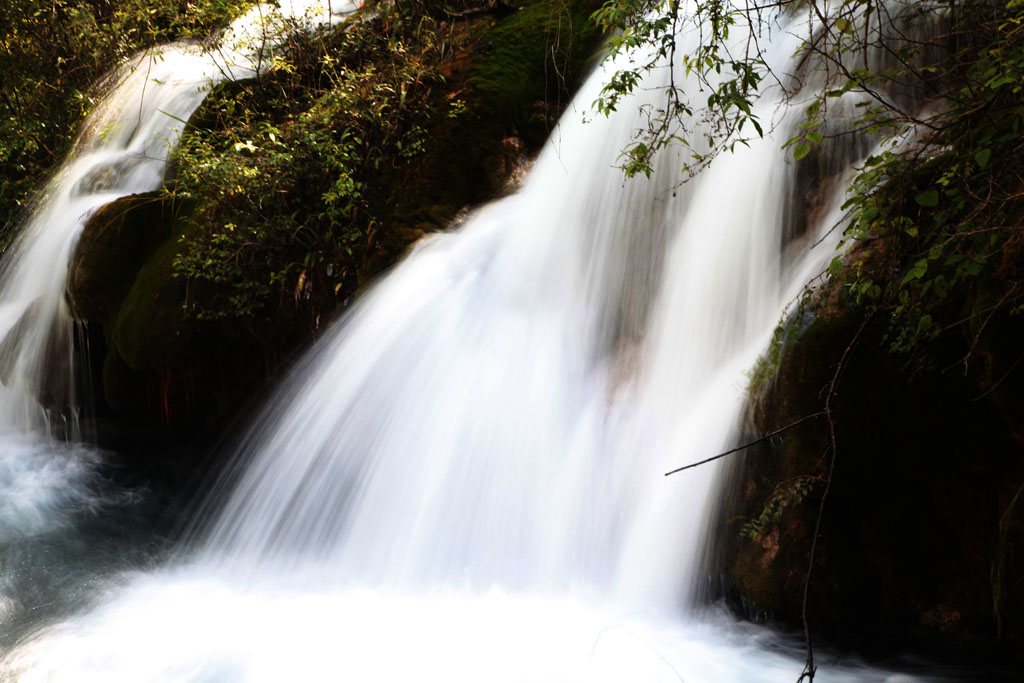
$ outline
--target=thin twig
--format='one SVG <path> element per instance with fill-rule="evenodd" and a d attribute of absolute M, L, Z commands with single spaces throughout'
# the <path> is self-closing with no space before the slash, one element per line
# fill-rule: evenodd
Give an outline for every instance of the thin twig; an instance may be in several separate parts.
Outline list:
<path fill-rule="evenodd" d="M 837 388 L 849 355 L 874 313 L 872 310 L 866 317 L 844 351 L 831 381 L 825 404 L 825 414 L 828 421 L 831 456 L 811 545 L 807 574 L 805 580 L 802 607 L 802 618 L 804 629 L 806 652 L 805 668 L 798 678 L 797 683 L 806 680 L 813 683 L 816 669 L 814 664 L 813 647 L 807 610 L 809 602 L 809 593 L 812 580 L 817 548 L 825 506 L 834 476 L 838 452 L 832 403 L 837 393 Z"/>
<path fill-rule="evenodd" d="M 819 412 L 807 415 L 788 425 L 745 444 L 711 457 L 689 465 L 681 467 L 665 473 L 666 476 L 697 467 L 746 449 L 764 441 L 768 440 L 810 419 L 826 415 L 825 411 Z"/>
<path fill-rule="evenodd" d="M 986 391 L 972 400 L 975 402 L 984 398 L 993 392 L 1016 368 L 1021 361 L 1024 360 L 1024 353 L 1022 353 L 1013 363 L 1007 371 Z"/>

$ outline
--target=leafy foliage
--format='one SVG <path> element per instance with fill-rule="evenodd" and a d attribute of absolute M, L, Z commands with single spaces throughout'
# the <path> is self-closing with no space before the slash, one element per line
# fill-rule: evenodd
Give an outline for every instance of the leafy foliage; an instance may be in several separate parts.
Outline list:
<path fill-rule="evenodd" d="M 677 0 L 608 0 L 592 17 L 611 37 L 608 42 L 608 59 L 624 66 L 613 73 L 594 104 L 596 111 L 606 115 L 617 109 L 626 97 L 638 91 L 652 72 L 665 70 L 669 82 L 659 88 L 665 103 L 642 106 L 648 123 L 624 150 L 622 167 L 627 176 L 651 173 L 653 156 L 672 142 L 679 142 L 692 148 L 691 160 L 682 171 L 691 174 L 707 165 L 717 152 L 745 142 L 743 131 L 747 123 L 758 136 L 763 134 L 762 126 L 751 107 L 767 69 L 756 43 L 756 34 L 751 32 L 744 53 L 733 53 L 730 35 L 738 23 L 741 32 L 750 26 L 751 15 L 727 0 L 708 0 L 696 3 L 687 13 Z M 707 90 L 706 103 L 696 104 L 680 82 L 677 65 L 682 67 L 683 75 L 696 77 L 702 91 Z M 707 132 L 706 149 L 690 138 L 694 131 L 690 123 L 698 113 L 701 119 L 712 118 L 716 124 Z M 682 44 L 685 32 L 697 32 L 700 36 L 694 45 Z"/>
<path fill-rule="evenodd" d="M 293 33 L 273 70 L 260 82 L 226 83 L 210 96 L 194 126 L 185 134 L 177 159 L 177 182 L 172 191 L 200 208 L 192 215 L 174 268 L 191 285 L 188 305 L 199 318 L 246 317 L 281 299 L 287 282 L 297 303 L 313 291 L 351 289 L 357 276 L 351 264 L 340 262 L 374 231 L 375 220 L 367 211 L 370 180 L 386 165 L 421 154 L 425 141 L 421 122 L 438 113 L 430 90 L 440 82 L 420 46 L 411 50 L 399 31 L 388 31 L 377 23 L 356 21 L 339 28 Z"/>
<path fill-rule="evenodd" d="M 866 136 L 883 143 L 858 172 L 845 207 L 843 250 L 827 272 L 841 305 L 877 309 L 888 314 L 887 343 L 894 352 L 919 352 L 943 331 L 963 330 L 971 346 L 996 312 L 1016 314 L 1021 308 L 1021 194 L 1021 154 L 1024 2 L 967 0 L 959 3 L 852 0 L 836 3 L 788 1 L 757 4 L 702 0 L 683 7 L 674 0 L 607 0 L 593 17 L 614 34 L 608 48 L 616 66 L 594 107 L 605 114 L 621 106 L 627 94 L 654 88 L 658 97 L 643 107 L 648 121 L 622 153 L 625 174 L 651 173 L 653 156 L 671 142 L 683 142 L 692 151 L 683 173 L 696 173 L 716 154 L 763 132 L 754 104 L 768 79 L 795 97 L 812 71 L 824 74 L 826 87 L 812 96 L 803 121 L 785 144 L 799 163 L 831 136 Z M 802 58 L 797 74 L 773 74 L 758 39 L 776 27 L 779 16 L 805 11 L 811 18 L 799 52 Z M 842 130 L 825 124 L 829 109 L 852 98 L 858 104 Z M 690 77 L 688 90 L 676 80 Z"/>
<path fill-rule="evenodd" d="M 250 0 L 207 0 L 197 3 L 168 0 L 26 0 L 0 4 L 0 169 L 0 223 L 6 232 L 23 211 L 38 182 L 64 155 L 73 141 L 77 125 L 97 102 L 92 86 L 101 75 L 139 50 L 177 38 L 204 38 L 225 25 L 247 5 Z"/>
<path fill-rule="evenodd" d="M 654 90 L 663 101 L 641 106 L 647 121 L 623 152 L 625 174 L 651 173 L 653 155 L 675 141 L 690 147 L 691 155 L 682 170 L 689 176 L 705 167 L 717 154 L 765 133 L 754 105 L 767 82 L 779 87 L 790 97 L 802 92 L 803 78 L 800 74 L 774 74 L 761 40 L 781 27 L 781 18 L 804 10 L 812 16 L 800 50 L 804 64 L 823 70 L 831 85 L 806 108 L 807 118 L 787 144 L 799 161 L 826 137 L 821 128 L 828 100 L 853 92 L 866 98 L 850 132 L 874 134 L 918 122 L 902 97 L 886 94 L 931 85 L 935 67 L 916 64 L 935 44 L 908 39 L 903 30 L 914 24 L 932 20 L 944 11 L 937 3 L 867 0 L 826 3 L 791 0 L 737 3 L 726 0 L 701 0 L 687 4 L 674 0 L 608 0 L 593 16 L 613 36 L 609 41 L 609 59 L 616 68 L 593 106 L 604 115 L 618 108 L 626 96 L 643 90 Z M 886 52 L 886 66 L 877 69 L 869 58 L 872 52 Z"/>
<path fill-rule="evenodd" d="M 757 517 L 744 524 L 740 532 L 742 536 L 755 541 L 769 528 L 780 521 L 787 509 L 794 508 L 805 500 L 822 481 L 823 477 L 816 475 L 801 475 L 786 480 L 777 484 L 772 492 L 768 497 Z"/>
<path fill-rule="evenodd" d="M 888 342 L 895 352 L 921 351 L 925 343 L 946 331 L 957 330 L 968 336 L 969 357 L 986 325 L 997 314 L 1017 314 L 1023 291 L 1021 285 L 1020 249 L 1024 208 L 1022 197 L 1021 127 L 1024 122 L 1024 3 L 1014 0 L 998 4 L 964 3 L 957 18 L 955 49 L 950 50 L 950 72 L 957 77 L 945 97 L 946 108 L 935 115 L 924 129 L 917 127 L 918 143 L 890 148 L 868 159 L 855 181 L 846 204 L 850 218 L 846 232 L 848 255 L 836 259 L 832 269 L 841 301 L 847 305 L 874 308 L 889 314 Z"/>

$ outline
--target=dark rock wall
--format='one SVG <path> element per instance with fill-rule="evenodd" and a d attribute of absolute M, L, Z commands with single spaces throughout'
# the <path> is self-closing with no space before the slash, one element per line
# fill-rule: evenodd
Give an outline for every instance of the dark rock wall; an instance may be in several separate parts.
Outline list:
<path fill-rule="evenodd" d="M 896 643 L 1015 653 L 1024 633 L 1024 494 L 1015 500 L 1024 485 L 1023 413 L 1018 408 L 1024 393 L 1024 376 L 1009 375 L 995 388 L 992 367 L 1007 368 L 1019 355 L 996 350 L 997 343 L 1020 338 L 1020 322 L 1007 319 L 996 325 L 971 355 L 986 355 L 990 367 L 965 376 L 963 360 L 971 341 L 964 338 L 947 340 L 930 350 L 935 370 L 911 372 L 907 358 L 888 352 L 879 321 L 870 321 L 857 339 L 860 314 L 821 307 L 806 328 L 795 331 L 792 320 L 774 379 L 758 389 L 751 402 L 750 419 L 753 434 L 767 434 L 822 410 L 845 349 L 855 340 L 840 374 L 833 403 L 838 455 L 826 503 L 807 608 L 814 631 L 847 646 L 866 649 L 891 647 Z M 733 596 L 749 613 L 799 627 L 811 544 L 831 456 L 828 420 L 817 416 L 749 450 L 733 476 L 718 532 L 724 558 L 724 574 Z M 802 493 L 793 487 L 797 480 L 811 486 Z"/>

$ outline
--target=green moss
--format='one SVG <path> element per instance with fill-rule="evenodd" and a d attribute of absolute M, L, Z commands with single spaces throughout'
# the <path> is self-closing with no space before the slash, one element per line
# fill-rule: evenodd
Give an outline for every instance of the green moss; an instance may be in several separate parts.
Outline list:
<path fill-rule="evenodd" d="M 174 276 L 174 260 L 179 251 L 178 239 L 169 238 L 154 253 L 140 270 L 112 324 L 110 339 L 114 350 L 129 367 L 136 371 L 154 370 L 179 366 L 187 352 L 190 333 L 184 309 L 185 283 Z"/>
<path fill-rule="evenodd" d="M 486 36 L 486 55 L 472 62 L 467 79 L 482 110 L 520 127 L 527 123 L 528 113 L 522 105 L 539 101 L 560 104 L 571 90 L 583 70 L 584 63 L 593 55 L 600 33 L 590 16 L 601 3 L 597 0 L 570 0 L 566 2 L 535 0 L 499 23 Z"/>
<path fill-rule="evenodd" d="M 768 389 L 776 379 L 785 352 L 793 346 L 808 330 L 821 329 L 822 325 L 814 326 L 823 312 L 827 320 L 829 314 L 822 310 L 825 304 L 820 295 L 807 290 L 803 295 L 795 311 L 791 314 L 784 314 L 774 331 L 768 347 L 757 360 L 748 373 L 748 391 L 752 394 L 756 395 Z"/>
<path fill-rule="evenodd" d="M 93 215 L 84 228 L 73 256 L 69 274 L 68 291 L 74 313 L 78 319 L 101 324 L 110 323 L 135 279 L 140 265 L 145 262 L 154 249 L 168 237 L 174 208 L 163 193 L 155 192 L 121 198 L 104 206 Z"/>

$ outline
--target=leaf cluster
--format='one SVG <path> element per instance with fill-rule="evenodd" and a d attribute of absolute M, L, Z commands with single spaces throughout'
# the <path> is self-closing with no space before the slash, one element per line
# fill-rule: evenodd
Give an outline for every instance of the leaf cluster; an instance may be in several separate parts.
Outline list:
<path fill-rule="evenodd" d="M 830 137 L 865 137 L 878 147 L 859 170 L 845 206 L 844 240 L 827 273 L 842 305 L 878 308 L 888 313 L 892 324 L 886 340 L 894 351 L 908 352 L 949 329 L 965 329 L 973 340 L 996 311 L 1016 313 L 1021 308 L 1020 257 L 1024 165 L 1020 160 L 1024 70 L 1022 27 L 1024 4 L 1019 0 L 966 0 L 958 3 L 851 0 L 833 3 L 788 1 L 759 4 L 701 0 L 683 9 L 672 0 L 608 0 L 593 16 L 612 35 L 608 47 L 612 71 L 594 107 L 606 115 L 621 106 L 628 96 L 650 91 L 641 107 L 647 122 L 623 151 L 622 166 L 627 175 L 652 173 L 652 158 L 669 144 L 684 143 L 692 152 L 682 171 L 692 175 L 720 153 L 748 140 L 743 133 L 764 134 L 755 104 L 768 78 L 792 99 L 801 98 L 805 116 L 784 146 L 802 163 Z M 779 17 L 805 11 L 809 17 L 794 73 L 773 74 L 758 39 L 778 25 Z M 838 107 L 841 125 L 829 123 Z"/>
<path fill-rule="evenodd" d="M 670 144 L 681 143 L 692 151 L 682 171 L 690 176 L 707 165 L 717 153 L 748 141 L 743 129 L 750 124 L 749 134 L 763 135 L 762 124 L 752 107 L 767 70 L 752 26 L 759 16 L 726 0 L 705 0 L 685 9 L 678 0 L 607 0 L 591 17 L 608 35 L 606 61 L 615 67 L 592 107 L 603 116 L 617 110 L 627 98 L 644 90 L 657 91 L 654 100 L 641 105 L 644 121 L 622 153 L 621 166 L 627 176 L 652 174 L 654 156 Z M 749 28 L 749 40 L 738 43 L 730 36 L 745 35 Z M 695 42 L 684 39 L 687 34 L 696 34 Z M 701 100 L 689 90 L 695 88 L 700 92 Z M 694 126 L 695 119 L 711 125 Z"/>
<path fill-rule="evenodd" d="M 780 521 L 787 510 L 795 508 L 805 500 L 823 480 L 822 476 L 814 475 L 800 475 L 786 480 L 776 485 L 764 504 L 757 517 L 744 524 L 740 532 L 741 536 L 755 541 L 770 527 Z"/>
<path fill-rule="evenodd" d="M 844 255 L 837 257 L 830 269 L 840 296 L 847 305 L 874 308 L 887 313 L 890 321 L 887 337 L 890 348 L 903 353 L 921 350 L 944 332 L 955 330 L 968 336 L 969 357 L 988 322 L 997 315 L 1018 313 L 1023 292 L 1020 261 L 1024 215 L 1024 163 L 1021 156 L 1024 110 L 1024 3 L 1015 0 L 994 6 L 989 3 L 966 3 L 961 5 L 948 62 L 957 79 L 945 98 L 946 107 L 929 120 L 928 129 L 916 128 L 917 142 L 891 147 L 869 158 L 854 181 L 846 206 L 849 212 Z"/>

